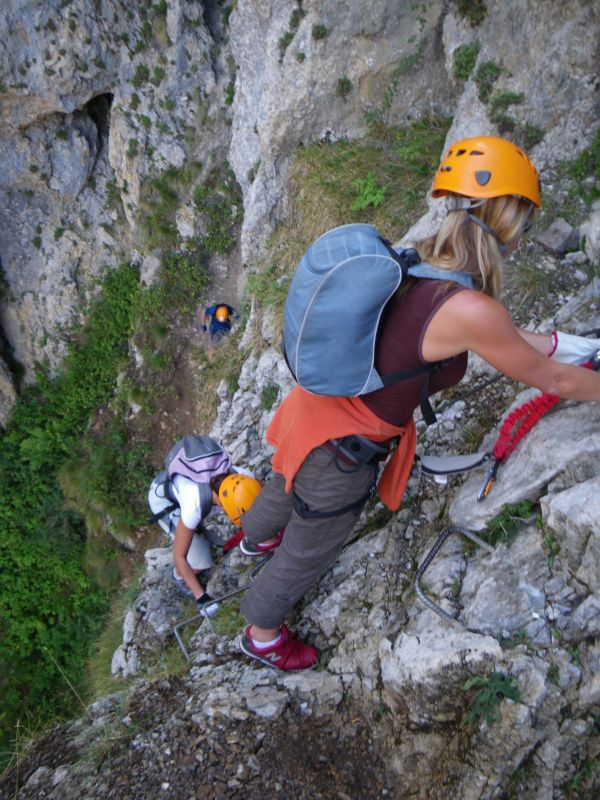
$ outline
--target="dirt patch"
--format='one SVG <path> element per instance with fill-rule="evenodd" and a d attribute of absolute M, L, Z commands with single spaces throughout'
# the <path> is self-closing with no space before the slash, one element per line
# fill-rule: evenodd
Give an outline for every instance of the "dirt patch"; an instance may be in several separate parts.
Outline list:
<path fill-rule="evenodd" d="M 53 797 L 50 776 L 39 786 L 24 787 L 30 777 L 40 766 L 54 769 L 60 765 L 68 771 L 77 763 L 78 774 L 61 783 L 61 798 L 81 797 L 126 800 L 137 797 L 167 800 L 228 800 L 242 797 L 248 800 L 262 800 L 266 796 L 286 797 L 290 800 L 367 800 L 398 796 L 388 784 L 379 732 L 371 728 L 360 711 L 345 703 L 333 714 L 316 720 L 297 706 L 289 707 L 278 720 L 270 721 L 253 716 L 243 720 L 226 719 L 192 720 L 186 708 L 188 692 L 181 679 L 172 679 L 145 689 L 132 698 L 129 711 L 130 734 L 112 736 L 111 743 L 93 765 L 86 766 L 82 775 L 82 755 L 55 731 L 38 742 L 21 763 L 0 781 L 0 796 L 29 800 Z"/>

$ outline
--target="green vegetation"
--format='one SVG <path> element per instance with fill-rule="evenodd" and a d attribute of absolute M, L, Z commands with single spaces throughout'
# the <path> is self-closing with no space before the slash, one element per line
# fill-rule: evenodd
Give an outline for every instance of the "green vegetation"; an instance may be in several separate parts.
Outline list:
<path fill-rule="evenodd" d="M 489 522 L 485 530 L 481 533 L 481 538 L 492 546 L 502 543 L 509 544 L 515 539 L 520 524 L 529 519 L 535 513 L 535 505 L 531 502 L 526 500 L 516 504 L 509 504 L 505 505 L 500 513 Z"/>
<path fill-rule="evenodd" d="M 138 143 L 136 139 L 130 138 L 128 141 L 128 146 L 126 152 L 127 158 L 133 158 L 138 155 L 139 151 Z"/>
<path fill-rule="evenodd" d="M 292 41 L 294 37 L 294 33 L 291 31 L 286 31 L 279 39 L 278 43 L 279 47 L 279 54 L 280 52 L 279 60 L 281 64 L 287 48 Z"/>
<path fill-rule="evenodd" d="M 162 67 L 158 66 L 154 68 L 151 79 L 151 83 L 156 87 L 158 87 L 165 77 L 166 73 Z"/>
<path fill-rule="evenodd" d="M 319 40 L 323 39 L 327 37 L 329 32 L 327 28 L 322 24 L 317 24 L 313 26 L 311 34 L 313 39 Z"/>
<path fill-rule="evenodd" d="M 351 211 L 360 211 L 365 209 L 369 206 L 377 207 L 383 204 L 385 197 L 385 188 L 377 184 L 374 172 L 369 172 L 366 179 L 357 179 L 351 183 L 357 194 L 357 196 L 351 206 Z"/>
<path fill-rule="evenodd" d="M 197 209 L 207 224 L 206 232 L 204 238 L 204 245 L 209 251 L 219 253 L 227 253 L 235 243 L 234 226 L 242 216 L 242 200 L 239 188 L 229 167 L 225 167 L 212 176 L 204 185 L 198 185 L 194 191 L 193 198 Z"/>
<path fill-rule="evenodd" d="M 487 8 L 485 0 L 457 0 L 457 9 L 460 16 L 467 19 L 473 27 L 481 24 L 487 15 Z"/>
<path fill-rule="evenodd" d="M 519 646 L 523 645 L 531 652 L 535 651 L 535 644 L 525 630 L 517 630 L 509 637 L 500 637 L 499 640 L 501 647 L 506 650 L 513 650 Z"/>
<path fill-rule="evenodd" d="M 136 88 L 140 87 L 148 82 L 150 78 L 150 72 L 148 66 L 144 64 L 139 64 L 136 68 L 133 76 L 131 80 L 131 84 Z"/>
<path fill-rule="evenodd" d="M 29 388 L 18 401 L 6 431 L 0 440 L 0 473 L 3 489 L 0 505 L 0 523 L 4 532 L 0 548 L 0 610 L 3 634 L 0 644 L 0 661 L 3 677 L 2 738 L 5 745 L 17 720 L 33 715 L 40 723 L 73 709 L 74 695 L 64 675 L 75 685 L 80 683 L 90 640 L 96 634 L 106 608 L 106 596 L 81 570 L 85 536 L 81 518 L 65 507 L 59 484 L 59 470 L 76 451 L 87 428 L 90 413 L 111 397 L 117 373 L 127 356 L 127 340 L 132 324 L 132 301 L 138 291 L 138 274 L 126 264 L 105 278 L 102 291 L 90 309 L 87 320 L 70 349 L 59 376 L 53 380 L 41 369 L 36 385 Z"/>
<path fill-rule="evenodd" d="M 457 47 L 453 54 L 453 74 L 456 79 L 466 81 L 470 76 L 473 70 L 481 45 L 479 39 L 468 44 L 464 44 Z"/>
<path fill-rule="evenodd" d="M 552 570 L 555 562 L 556 556 L 560 551 L 560 545 L 551 532 L 548 530 L 545 534 L 543 541 L 544 548 L 548 558 L 548 566 L 550 570 Z"/>
<path fill-rule="evenodd" d="M 288 30 L 281 36 L 278 43 L 280 55 L 279 58 L 280 63 L 282 62 L 287 48 L 292 41 L 303 17 L 304 17 L 306 12 L 300 7 L 293 9 L 290 17 Z"/>
<path fill-rule="evenodd" d="M 336 88 L 336 95 L 344 100 L 345 100 L 351 92 L 353 87 L 352 81 L 347 77 L 343 77 L 338 80 Z"/>
<path fill-rule="evenodd" d="M 257 160 L 248 171 L 247 176 L 249 183 L 253 183 L 260 167 L 261 161 Z"/>
<path fill-rule="evenodd" d="M 244 617 L 240 614 L 239 607 L 240 603 L 239 600 L 234 599 L 223 605 L 219 609 L 217 613 L 212 619 L 215 630 L 219 636 L 236 636 L 246 623 Z"/>
<path fill-rule="evenodd" d="M 367 123 L 372 126 L 385 125 L 391 105 L 398 92 L 401 82 L 401 78 L 421 61 L 423 56 L 423 47 L 421 42 L 416 51 L 402 58 L 394 71 L 389 85 L 385 90 L 381 107 L 368 111 L 365 115 Z"/>
<path fill-rule="evenodd" d="M 450 121 L 440 117 L 427 117 L 404 128 L 394 128 L 381 123 L 370 127 L 368 135 L 360 141 L 321 142 L 299 149 L 290 172 L 289 194 L 291 205 L 288 224 L 277 229 L 271 239 L 267 256 L 260 272 L 249 276 L 248 289 L 262 307 L 269 306 L 275 309 L 275 324 L 279 328 L 290 277 L 307 246 L 316 238 L 331 227 L 352 222 L 365 222 L 377 226 L 383 235 L 392 240 L 398 239 L 425 209 L 427 189 L 437 165 Z"/>
<path fill-rule="evenodd" d="M 545 133 L 543 129 L 531 123 L 526 123 L 523 127 L 522 131 L 523 145 L 526 151 L 528 151 L 543 140 Z"/>
<path fill-rule="evenodd" d="M 490 725 L 500 719 L 499 706 L 502 699 L 507 698 L 519 703 L 520 693 L 518 688 L 515 684 L 515 678 L 499 672 L 492 672 L 488 677 L 476 676 L 466 681 L 463 687 L 466 692 L 479 687 L 479 691 L 471 701 L 471 709 L 465 720 L 470 724 L 474 724 L 482 718 Z"/>
<path fill-rule="evenodd" d="M 493 94 L 490 100 L 489 105 L 490 119 L 498 128 L 502 134 L 513 132 L 516 126 L 516 122 L 507 112 L 511 106 L 521 104 L 525 98 L 524 94 L 507 91 Z"/>
<path fill-rule="evenodd" d="M 502 72 L 502 67 L 491 61 L 486 61 L 480 65 L 476 73 L 475 80 L 478 87 L 478 92 L 480 100 L 484 103 L 488 101 L 492 92 L 494 84 Z"/>
<path fill-rule="evenodd" d="M 282 328 L 283 308 L 291 276 L 307 245 L 327 229 L 350 222 L 365 222 L 376 225 L 384 235 L 394 241 L 415 221 L 425 208 L 426 193 L 443 145 L 449 120 L 441 118 L 425 118 L 405 128 L 393 128 L 382 123 L 370 127 L 368 136 L 360 141 L 321 142 L 298 150 L 290 175 L 289 189 L 290 207 L 287 224 L 276 229 L 269 242 L 269 251 L 259 270 L 248 275 L 247 294 L 256 301 L 257 321 L 254 326 L 257 344 L 261 344 L 260 333 L 260 319 L 263 308 L 272 309 L 276 332 Z M 384 201 L 378 205 L 370 203 L 361 210 L 353 210 L 352 205 L 362 193 L 356 191 L 360 186 L 367 187 L 363 200 L 379 188 L 384 190 Z"/>
<path fill-rule="evenodd" d="M 278 398 L 279 392 L 279 387 L 275 384 L 269 384 L 264 386 L 261 393 L 261 404 L 262 408 L 266 410 L 270 410 L 273 406 Z"/>
<path fill-rule="evenodd" d="M 595 135 L 589 147 L 584 150 L 578 157 L 573 160 L 565 162 L 561 165 L 561 174 L 569 177 L 573 183 L 572 194 L 582 199 L 586 204 L 590 204 L 596 199 L 600 197 L 600 129 Z"/>
<path fill-rule="evenodd" d="M 235 94 L 235 79 L 231 79 L 226 89 L 225 94 L 225 105 L 232 106 Z"/>
<path fill-rule="evenodd" d="M 581 758 L 579 761 L 577 771 L 571 780 L 568 785 L 569 790 L 575 793 L 576 797 L 593 797 L 594 779 L 598 773 L 600 766 L 598 759 L 586 759 Z"/>

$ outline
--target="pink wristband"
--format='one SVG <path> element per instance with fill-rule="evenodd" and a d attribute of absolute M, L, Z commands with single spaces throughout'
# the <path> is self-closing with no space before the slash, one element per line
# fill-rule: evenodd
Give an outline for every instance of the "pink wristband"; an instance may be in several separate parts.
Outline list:
<path fill-rule="evenodd" d="M 549 351 L 548 356 L 550 359 L 555 352 L 557 348 L 558 344 L 558 335 L 556 330 L 554 330 L 551 334 L 551 340 L 552 344 L 550 352 Z"/>

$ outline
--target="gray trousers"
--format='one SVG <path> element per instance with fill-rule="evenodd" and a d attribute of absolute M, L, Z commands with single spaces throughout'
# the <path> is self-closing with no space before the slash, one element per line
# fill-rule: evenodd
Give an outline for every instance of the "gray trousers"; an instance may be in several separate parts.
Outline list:
<path fill-rule="evenodd" d="M 241 611 L 250 623 L 266 629 L 279 627 L 293 607 L 333 562 L 357 520 L 361 509 L 351 510 L 341 515 L 318 519 L 305 519 L 296 512 L 293 505 L 293 496 L 284 492 L 284 477 L 274 472 L 271 478 L 246 514 L 242 518 L 242 526 L 246 537 L 255 544 L 273 536 L 283 527 L 287 528 L 282 543 L 246 593 L 241 603 Z M 327 512 L 337 510 L 351 505 L 367 495 L 375 477 L 375 467 L 363 465 L 356 469 L 344 463 L 337 465 L 333 453 L 324 445 L 310 452 L 294 479 L 293 490 L 304 501 L 311 511 Z"/>

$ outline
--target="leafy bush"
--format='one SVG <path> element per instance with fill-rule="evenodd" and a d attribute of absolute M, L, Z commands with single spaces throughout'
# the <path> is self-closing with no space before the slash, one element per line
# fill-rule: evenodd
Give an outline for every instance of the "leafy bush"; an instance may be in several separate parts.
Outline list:
<path fill-rule="evenodd" d="M 196 206 L 207 222 L 207 227 L 203 242 L 204 246 L 208 251 L 223 254 L 229 252 L 236 240 L 233 229 L 242 214 L 242 200 L 240 190 L 230 169 L 226 167 L 205 184 L 196 187 L 193 197 Z"/>
<path fill-rule="evenodd" d="M 385 188 L 377 184 L 374 172 L 369 172 L 366 179 L 357 179 L 351 183 L 358 195 L 350 207 L 354 211 L 360 211 L 365 209 L 371 205 L 375 207 L 379 206 L 384 202 L 385 196 Z"/>
<path fill-rule="evenodd" d="M 488 61 L 481 64 L 478 69 L 475 78 L 478 88 L 479 99 L 485 104 L 490 97 L 494 84 L 502 72 L 502 68 L 493 61 Z"/>
<path fill-rule="evenodd" d="M 485 0 L 458 0 L 457 6 L 460 17 L 468 19 L 468 20 L 472 26 L 477 26 L 484 20 L 487 15 L 487 8 Z"/>
<path fill-rule="evenodd" d="M 269 384 L 264 386 L 261 393 L 261 404 L 262 408 L 266 410 L 270 410 L 276 402 L 279 392 L 279 387 L 274 384 Z"/>
<path fill-rule="evenodd" d="M 3 676 L 2 739 L 6 742 L 17 719 L 31 713 L 42 722 L 72 709 L 75 697 L 65 680 L 65 674 L 74 685 L 81 679 L 89 643 L 98 630 L 106 607 L 106 597 L 80 569 L 85 536 L 81 518 L 67 509 L 59 486 L 59 470 L 75 452 L 88 425 L 90 413 L 110 398 L 117 373 L 127 356 L 127 340 L 132 324 L 132 302 L 138 291 L 138 273 L 127 264 L 105 277 L 101 292 L 89 310 L 87 323 L 78 331 L 58 377 L 52 380 L 41 368 L 36 382 L 18 400 L 4 435 L 0 439 L 0 478 L 3 488 L 0 504 L 0 525 L 4 533 L 0 543 L 0 666 Z"/>
<path fill-rule="evenodd" d="M 131 83 L 136 89 L 147 83 L 150 77 L 150 72 L 148 66 L 144 64 L 139 64 L 136 68 L 133 78 L 131 79 Z"/>
<path fill-rule="evenodd" d="M 457 47 L 453 54 L 453 74 L 456 79 L 466 81 L 470 77 L 479 53 L 481 45 L 479 39 L 468 44 L 464 44 Z"/>
<path fill-rule="evenodd" d="M 520 693 L 518 688 L 515 684 L 515 678 L 499 672 L 492 672 L 488 677 L 476 676 L 466 681 L 463 688 L 468 691 L 474 688 L 481 688 L 475 696 L 471 704 L 471 710 L 467 716 L 467 722 L 473 724 L 483 717 L 488 725 L 500 719 L 499 704 L 504 697 L 519 703 Z"/>
<path fill-rule="evenodd" d="M 336 88 L 336 95 L 340 97 L 345 100 L 353 89 L 353 85 L 351 80 L 347 77 L 343 77 L 338 80 Z"/>
<path fill-rule="evenodd" d="M 488 524 L 481 537 L 492 546 L 502 543 L 510 544 L 515 538 L 519 525 L 532 516 L 534 512 L 535 506 L 531 501 L 526 500 L 519 503 L 505 505 L 500 513 L 493 518 Z"/>
<path fill-rule="evenodd" d="M 600 129 L 596 134 L 589 147 L 584 150 L 578 157 L 561 165 L 561 172 L 568 175 L 575 183 L 575 193 L 590 204 L 600 196 Z M 590 178 L 596 179 L 590 182 Z"/>

